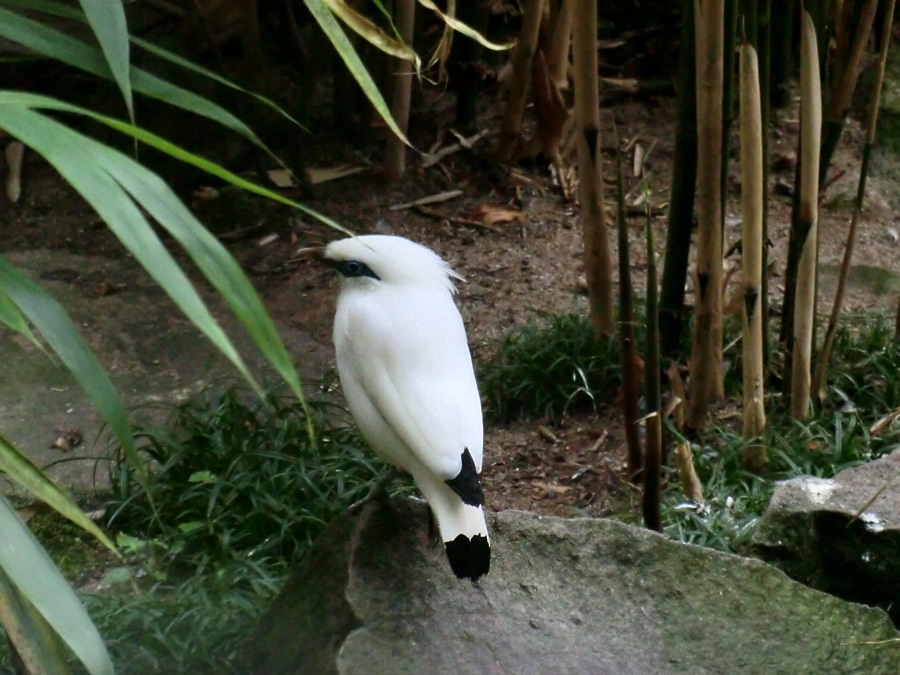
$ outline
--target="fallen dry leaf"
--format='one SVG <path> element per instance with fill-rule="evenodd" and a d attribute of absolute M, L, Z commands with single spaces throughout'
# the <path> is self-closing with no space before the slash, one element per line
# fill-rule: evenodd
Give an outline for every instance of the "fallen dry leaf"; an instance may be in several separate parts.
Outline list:
<path fill-rule="evenodd" d="M 310 167 L 306 169 L 306 174 L 311 185 L 316 185 L 350 176 L 362 172 L 367 171 L 368 167 L 348 165 L 341 165 L 343 166 L 320 168 Z"/>
<path fill-rule="evenodd" d="M 56 440 L 49 447 L 57 449 L 63 452 L 69 452 L 80 445 L 83 441 L 83 434 L 77 429 L 72 428 L 64 430 L 58 430 L 59 435 Z"/>
<path fill-rule="evenodd" d="M 486 225 L 493 225 L 514 222 L 525 223 L 525 218 L 521 211 L 504 206 L 485 204 L 480 204 L 471 213 L 470 218 Z"/>

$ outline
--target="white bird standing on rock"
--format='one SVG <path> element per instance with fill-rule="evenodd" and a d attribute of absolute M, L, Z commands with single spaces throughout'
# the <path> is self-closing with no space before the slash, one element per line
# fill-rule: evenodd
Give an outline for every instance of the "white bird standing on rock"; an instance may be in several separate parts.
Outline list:
<path fill-rule="evenodd" d="M 476 579 L 489 571 L 490 545 L 483 509 L 484 497 L 478 475 L 482 469 L 483 429 L 481 405 L 462 318 L 454 302 L 452 278 L 462 280 L 434 251 L 404 238 L 384 235 L 368 235 L 334 241 L 325 248 L 321 259 L 342 274 L 333 332 L 339 378 L 348 406 L 362 434 L 376 453 L 388 462 L 411 474 L 436 518 L 452 570 L 460 578 Z"/>

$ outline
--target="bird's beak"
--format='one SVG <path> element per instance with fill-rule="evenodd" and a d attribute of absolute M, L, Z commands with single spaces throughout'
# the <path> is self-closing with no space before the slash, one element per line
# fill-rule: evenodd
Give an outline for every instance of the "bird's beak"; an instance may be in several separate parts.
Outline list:
<path fill-rule="evenodd" d="M 318 246 L 312 247 L 305 247 L 297 250 L 294 255 L 294 259 L 299 260 L 314 260 L 320 262 L 324 260 L 324 247 Z"/>

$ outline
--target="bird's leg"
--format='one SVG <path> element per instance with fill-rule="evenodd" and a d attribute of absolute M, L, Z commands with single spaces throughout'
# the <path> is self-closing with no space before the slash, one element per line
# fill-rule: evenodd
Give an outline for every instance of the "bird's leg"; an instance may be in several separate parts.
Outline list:
<path fill-rule="evenodd" d="M 429 506 L 428 511 L 428 531 L 429 541 L 436 544 L 441 542 L 441 537 L 439 528 L 433 512 Z"/>
<path fill-rule="evenodd" d="M 366 497 L 354 503 L 348 508 L 348 512 L 352 515 L 357 515 L 365 505 L 373 501 L 378 501 L 387 505 L 389 501 L 386 488 L 388 484 L 398 477 L 399 474 L 395 468 L 391 467 L 386 475 L 377 481 Z"/>

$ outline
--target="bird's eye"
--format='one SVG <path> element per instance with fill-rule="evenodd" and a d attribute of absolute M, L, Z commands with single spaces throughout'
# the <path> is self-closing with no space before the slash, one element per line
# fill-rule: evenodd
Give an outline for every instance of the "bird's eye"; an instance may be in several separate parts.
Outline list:
<path fill-rule="evenodd" d="M 342 275 L 349 278 L 358 277 L 369 277 L 379 281 L 379 277 L 364 263 L 353 260 L 340 262 L 336 266 Z"/>

